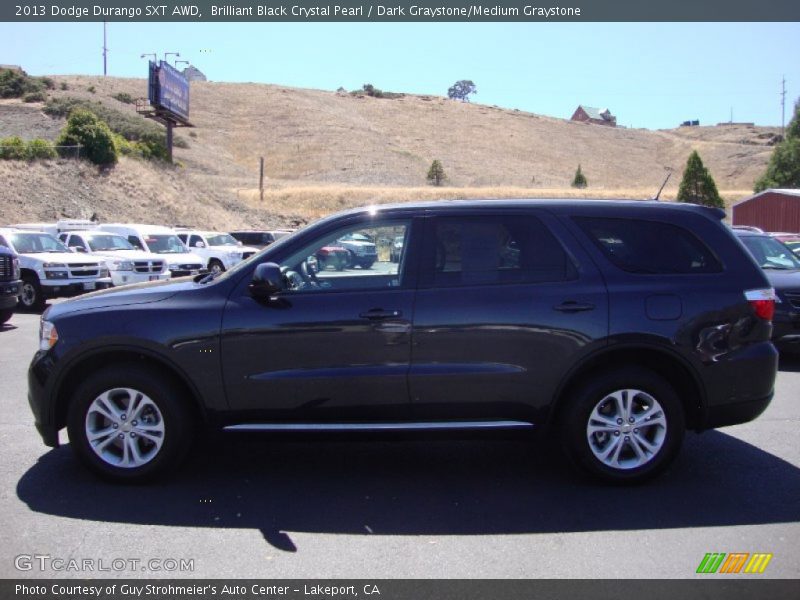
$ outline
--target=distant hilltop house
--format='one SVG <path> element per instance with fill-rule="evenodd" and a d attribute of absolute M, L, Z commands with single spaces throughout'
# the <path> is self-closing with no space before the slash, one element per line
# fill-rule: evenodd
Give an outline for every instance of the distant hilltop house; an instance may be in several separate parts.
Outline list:
<path fill-rule="evenodd" d="M 699 120 L 689 120 L 681 123 L 680 127 L 694 127 L 699 126 L 700 123 Z"/>
<path fill-rule="evenodd" d="M 184 75 L 189 82 L 196 81 L 207 81 L 207 77 L 200 70 L 195 67 L 190 65 L 190 66 L 184 69 L 183 72 Z"/>
<path fill-rule="evenodd" d="M 584 122 L 615 127 L 617 126 L 617 121 L 615 116 L 611 114 L 610 110 L 606 108 L 602 109 L 579 105 L 571 117 L 572 121 Z"/>

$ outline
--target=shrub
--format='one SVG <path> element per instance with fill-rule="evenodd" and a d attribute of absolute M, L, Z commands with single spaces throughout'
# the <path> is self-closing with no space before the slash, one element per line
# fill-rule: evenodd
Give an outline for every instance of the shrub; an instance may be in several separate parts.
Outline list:
<path fill-rule="evenodd" d="M 15 136 L 11 137 L 0 139 L 0 159 L 7 160 L 24 160 L 26 157 L 26 149 L 24 141 L 19 136 Z"/>
<path fill-rule="evenodd" d="M 432 163 L 428 171 L 427 176 L 427 180 L 435 186 L 440 186 L 445 179 L 447 178 L 445 173 L 441 162 L 437 159 L 432 161 Z"/>
<path fill-rule="evenodd" d="M 96 93 L 96 89 L 95 86 L 91 85 L 93 86 L 88 86 L 87 89 L 88 92 L 93 94 Z"/>
<path fill-rule="evenodd" d="M 582 172 L 580 164 L 579 164 L 574 176 L 572 183 L 572 187 L 577 188 L 585 188 L 589 185 L 585 176 Z"/>
<path fill-rule="evenodd" d="M 65 82 L 61 82 L 60 85 L 60 89 L 64 91 L 68 90 L 68 84 Z"/>
<path fill-rule="evenodd" d="M 197 133 L 194 131 L 190 131 L 189 134 L 190 137 L 195 138 L 197 137 Z"/>
<path fill-rule="evenodd" d="M 52 78 L 48 77 L 41 77 L 37 79 L 41 82 L 41 83 L 46 89 L 51 90 L 55 89 L 55 82 Z"/>
<path fill-rule="evenodd" d="M 187 141 L 183 138 L 178 136 L 174 136 L 173 139 L 173 146 L 178 148 L 187 149 L 189 148 L 189 145 Z"/>
<path fill-rule="evenodd" d="M 52 81 L 48 78 L 38 78 L 30 77 L 23 72 L 9 69 L 2 69 L 0 72 L 0 97 L 5 98 L 20 98 L 28 94 L 44 91 L 46 86 L 43 80 Z"/>
<path fill-rule="evenodd" d="M 23 96 L 23 101 L 27 103 L 42 102 L 46 102 L 47 98 L 46 94 L 42 91 L 28 93 Z"/>
<path fill-rule="evenodd" d="M 57 141 L 58 146 L 73 146 L 78 145 L 82 146 L 81 155 L 97 165 L 111 165 L 117 162 L 118 158 L 117 149 L 114 142 L 114 135 L 106 123 L 99 119 L 97 115 L 87 110 L 81 109 L 76 109 L 71 112 L 66 124 Z"/>
<path fill-rule="evenodd" d="M 29 160 L 43 160 L 56 158 L 57 154 L 52 144 L 48 141 L 43 139 L 38 138 L 28 141 L 26 149 L 26 158 Z"/>
<path fill-rule="evenodd" d="M 119 92 L 111 97 L 121 102 L 127 104 L 132 104 L 136 101 L 130 94 L 123 92 Z"/>

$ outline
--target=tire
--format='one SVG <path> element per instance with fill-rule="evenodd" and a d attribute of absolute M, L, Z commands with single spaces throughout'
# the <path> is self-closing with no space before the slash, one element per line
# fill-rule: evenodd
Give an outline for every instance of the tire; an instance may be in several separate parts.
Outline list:
<path fill-rule="evenodd" d="M 593 477 L 611 483 L 639 483 L 658 475 L 671 463 L 679 451 L 685 429 L 685 419 L 682 404 L 675 391 L 662 377 L 647 369 L 636 367 L 626 367 L 593 375 L 587 383 L 577 389 L 560 414 L 559 428 L 566 453 L 577 466 Z"/>
<path fill-rule="evenodd" d="M 367 270 L 371 269 L 374 263 L 374 261 L 367 261 L 360 263 L 360 265 L 363 270 Z"/>
<path fill-rule="evenodd" d="M 39 312 L 43 310 L 46 304 L 38 277 L 34 274 L 27 273 L 22 275 L 22 292 L 18 301 L 18 305 L 22 310 L 34 312 Z"/>
<path fill-rule="evenodd" d="M 11 309 L 2 309 L 4 310 L 0 310 L 0 325 L 2 325 L 9 321 L 14 311 Z"/>
<path fill-rule="evenodd" d="M 104 479 L 120 483 L 140 483 L 168 473 L 179 465 L 188 452 L 193 437 L 194 421 L 187 399 L 171 381 L 152 370 L 136 364 L 121 364 L 105 368 L 92 375 L 77 388 L 70 402 L 67 424 L 71 446 L 77 458 L 92 472 Z M 133 415 L 125 414 L 136 401 L 139 407 Z M 93 431 L 97 436 L 94 444 L 88 439 Z"/>
<path fill-rule="evenodd" d="M 209 260 L 208 267 L 209 271 L 215 274 L 224 272 L 226 270 L 222 262 L 216 259 Z"/>

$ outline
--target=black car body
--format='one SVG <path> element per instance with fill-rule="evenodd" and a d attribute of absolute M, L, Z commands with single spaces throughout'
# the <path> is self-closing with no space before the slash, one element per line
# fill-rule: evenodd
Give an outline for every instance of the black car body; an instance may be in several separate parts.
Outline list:
<path fill-rule="evenodd" d="M 773 298 L 767 279 L 721 221 L 721 210 L 646 201 L 446 201 L 351 211 L 321 220 L 220 275 L 131 286 L 51 306 L 42 318 L 41 346 L 29 369 L 29 398 L 38 429 L 47 445 L 58 445 L 58 430 L 66 426 L 78 457 L 98 474 L 120 480 L 138 480 L 164 471 L 186 453 L 194 422 L 229 431 L 552 428 L 576 463 L 592 474 L 611 480 L 641 480 L 663 469 L 677 453 L 685 428 L 700 430 L 748 421 L 763 412 L 772 397 L 778 354 L 770 341 Z M 376 240 L 404 235 L 405 243 L 398 263 L 380 262 L 371 270 L 309 270 L 308 257 L 345 236 L 364 232 Z"/>
<path fill-rule="evenodd" d="M 787 245 L 769 234 L 738 230 L 735 233 L 765 272 L 770 283 L 776 292 L 776 302 L 773 320 L 773 341 L 781 349 L 796 352 L 800 351 L 800 260 Z"/>
<path fill-rule="evenodd" d="M 19 262 L 17 255 L 8 248 L 4 246 L 0 246 L 0 326 L 8 321 L 13 313 L 14 309 L 18 302 L 22 287 L 20 278 L 21 274 Z"/>

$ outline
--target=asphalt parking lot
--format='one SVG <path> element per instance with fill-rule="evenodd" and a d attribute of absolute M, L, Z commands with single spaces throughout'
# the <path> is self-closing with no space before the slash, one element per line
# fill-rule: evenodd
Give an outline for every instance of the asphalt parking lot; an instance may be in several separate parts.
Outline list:
<path fill-rule="evenodd" d="M 782 359 L 775 400 L 757 421 L 699 435 L 688 433 L 681 456 L 664 476 L 642 487 L 602 487 L 579 478 L 541 441 L 469 439 L 363 440 L 231 440 L 213 443 L 171 480 L 150 486 L 128 487 L 100 483 L 77 465 L 67 444 L 56 450 L 45 448 L 35 430 L 26 398 L 26 369 L 37 344 L 38 315 L 16 314 L 0 331 L 0 433 L 3 451 L 0 515 L 5 533 L 0 555 L 0 577 L 102 577 L 417 578 L 696 578 L 695 571 L 706 552 L 761 552 L 774 554 L 764 574 L 746 577 L 800 577 L 800 360 Z M 88 559 L 111 570 L 100 573 L 54 570 L 52 559 Z M 168 570 L 173 560 L 194 561 L 187 572 Z M 51 557 L 45 569 L 41 559 L 21 560 L 34 555 Z"/>

